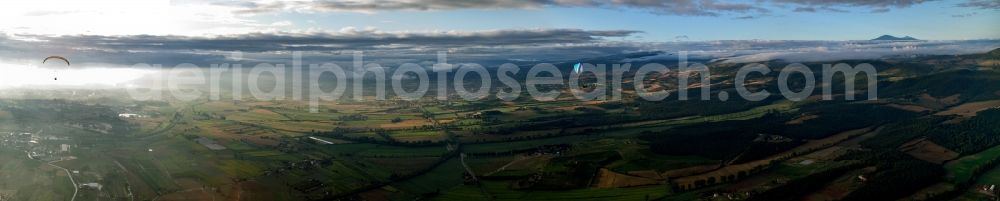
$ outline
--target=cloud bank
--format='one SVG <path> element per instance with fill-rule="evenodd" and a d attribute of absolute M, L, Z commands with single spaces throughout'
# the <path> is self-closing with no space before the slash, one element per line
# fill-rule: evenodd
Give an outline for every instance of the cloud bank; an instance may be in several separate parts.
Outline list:
<path fill-rule="evenodd" d="M 970 0 L 970 1 L 962 3 L 957 4 L 958 6 L 963 7 L 969 7 L 982 9 L 995 10 L 1000 10 L 1000 1 L 992 0 Z"/>
<path fill-rule="evenodd" d="M 721 0 L 489 0 L 467 1 L 437 0 L 319 0 L 315 1 L 252 1 L 248 2 L 224 1 L 217 2 L 213 4 L 235 7 L 237 13 L 246 14 L 255 14 L 277 12 L 304 12 L 308 13 L 323 12 L 356 12 L 369 13 L 398 10 L 432 11 L 445 10 L 474 9 L 542 9 L 546 7 L 582 7 L 616 9 L 633 9 L 656 14 L 686 16 L 715 16 L 737 14 L 763 14 L 770 13 L 772 9 L 788 6 L 793 6 L 795 12 L 815 12 L 819 11 L 836 12 L 845 12 L 849 10 L 873 12 L 887 12 L 891 9 L 905 8 L 929 2 L 935 0 L 760 0 L 752 2 Z M 1000 3 L 994 0 L 967 0 L 956 5 L 964 7 L 973 7 L 985 9 L 1000 9 Z"/>
<path fill-rule="evenodd" d="M 419 10 L 423 11 L 432 10 L 483 9 L 538 9 L 546 7 L 587 7 L 617 9 L 622 8 L 637 9 L 657 14 L 689 16 L 716 16 L 729 13 L 746 13 L 750 12 L 763 13 L 769 12 L 768 9 L 749 3 L 727 2 L 712 0 L 490 0 L 468 1 L 434 0 L 324 0 L 320 1 L 296 2 L 251 2 L 247 3 L 221 2 L 216 4 L 234 6 L 243 8 L 235 12 L 250 14 L 284 11 L 307 12 L 334 12 L 338 11 L 355 12 L 376 12 L 394 10 Z"/>
<path fill-rule="evenodd" d="M 290 64 L 293 52 L 299 52 L 305 64 L 314 64 L 331 62 L 350 67 L 354 51 L 363 51 L 367 62 L 376 62 L 392 68 L 403 63 L 416 63 L 429 68 L 440 52 L 448 54 L 449 63 L 476 63 L 495 66 L 507 62 L 530 65 L 540 62 L 558 62 L 638 52 L 665 52 L 662 55 L 624 60 L 625 63 L 676 58 L 677 53 L 685 52 L 692 58 L 740 63 L 770 60 L 805 61 L 825 61 L 849 59 L 873 59 L 897 55 L 947 55 L 985 52 L 1000 47 L 999 40 L 940 41 L 807 41 L 761 40 L 641 42 L 619 40 L 641 32 L 628 30 L 530 29 L 465 32 L 454 31 L 440 32 L 387 32 L 376 30 L 345 29 L 337 32 L 277 32 L 208 37 L 134 35 L 124 36 L 103 36 L 81 35 L 59 36 L 0 34 L 0 59 L 12 63 L 35 63 L 49 55 L 61 55 L 71 59 L 76 67 L 130 66 L 137 63 L 160 64 L 166 68 L 188 62 L 205 68 L 211 64 L 236 63 L 252 66 L 262 62 L 284 64 Z"/>
<path fill-rule="evenodd" d="M 171 66 L 182 63 L 190 63 L 203 66 L 210 64 L 236 62 L 231 56 L 235 51 L 246 55 L 242 62 L 262 62 L 287 63 L 291 58 L 288 54 L 293 51 L 302 51 L 304 60 L 311 62 L 320 62 L 331 59 L 350 61 L 352 51 L 363 51 L 372 58 L 378 58 L 380 62 L 394 64 L 434 59 L 438 52 L 446 52 L 460 61 L 474 62 L 493 61 L 499 62 L 511 59 L 561 59 L 619 53 L 636 46 L 615 40 L 640 33 L 639 31 L 623 30 L 536 29 L 497 30 L 468 32 L 456 31 L 434 32 L 388 32 L 371 29 L 358 29 L 348 28 L 333 32 L 285 32 L 255 33 L 207 37 L 136 35 L 117 36 L 85 35 L 54 36 L 42 35 L 0 34 L 0 59 L 32 61 L 37 58 L 49 55 L 63 55 L 82 65 L 130 65 L 138 63 L 160 64 Z"/>

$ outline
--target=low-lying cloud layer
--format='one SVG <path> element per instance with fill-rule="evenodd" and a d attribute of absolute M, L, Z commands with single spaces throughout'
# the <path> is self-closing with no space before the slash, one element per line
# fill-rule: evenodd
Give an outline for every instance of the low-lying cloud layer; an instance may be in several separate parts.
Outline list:
<path fill-rule="evenodd" d="M 255 33 L 225 36 L 199 37 L 177 36 L 54 36 L 28 36 L 35 39 L 68 46 L 83 46 L 96 48 L 117 49 L 200 50 L 239 51 L 306 51 L 344 49 L 360 50 L 414 48 L 433 46 L 438 47 L 450 47 L 509 46 L 539 46 L 555 44 L 570 44 L 589 43 L 601 41 L 608 37 L 626 37 L 640 32 L 639 31 L 615 30 L 593 31 L 589 30 L 569 29 L 502 30 L 471 32 L 450 31 L 446 32 L 385 32 L 372 29 L 359 30 L 352 27 L 335 32 L 307 32 L 301 33 L 289 32 Z"/>
<path fill-rule="evenodd" d="M 757 14 L 770 13 L 772 9 L 779 9 L 786 6 L 792 6 L 795 12 L 814 12 L 818 11 L 841 12 L 847 12 L 851 10 L 867 12 L 886 12 L 892 9 L 909 7 L 928 2 L 934 0 L 760 0 L 750 3 L 743 1 L 713 0 L 490 0 L 468 1 L 436 0 L 320 0 L 316 1 L 260 1 L 240 2 L 222 1 L 215 4 L 235 7 L 239 8 L 235 12 L 243 14 L 253 14 L 288 11 L 297 12 L 363 12 L 367 13 L 397 10 L 416 10 L 423 11 L 469 9 L 540 9 L 546 7 L 587 7 L 613 9 L 635 9 L 656 14 L 688 16 L 717 16 L 731 14 Z M 997 9 L 1000 5 L 996 0 L 969 0 L 956 5 L 961 6 L 988 9 Z"/>
<path fill-rule="evenodd" d="M 970 1 L 963 3 L 958 4 L 958 6 L 965 7 L 970 7 L 983 9 L 996 10 L 1000 9 L 1000 1 L 992 0 L 970 0 Z"/>
<path fill-rule="evenodd" d="M 345 11 L 350 12 L 375 12 L 391 10 L 445 10 L 468 9 L 536 9 L 548 6 L 557 7 L 591 7 L 615 9 L 620 8 L 627 8 L 643 10 L 653 13 L 659 14 L 693 16 L 716 16 L 722 13 L 769 12 L 765 8 L 747 3 L 724 2 L 713 0 L 491 0 L 469 1 L 437 0 L 373 0 L 369 1 L 359 0 L 324 0 L 322 1 L 296 2 L 257 2 L 241 3 L 221 2 L 218 4 L 236 6 L 244 8 L 236 11 L 242 13 L 263 13 L 280 11 L 323 12 Z"/>
<path fill-rule="evenodd" d="M 947 41 L 803 41 L 761 40 L 646 42 L 622 40 L 641 32 L 626 30 L 533 29 L 469 32 L 386 32 L 375 30 L 346 29 L 336 32 L 291 33 L 287 32 L 259 33 L 212 37 L 162 36 L 139 35 L 129 36 L 92 36 L 86 35 L 56 36 L 0 34 L 0 60 L 32 64 L 49 55 L 62 55 L 73 60 L 76 67 L 130 66 L 137 63 L 158 64 L 168 68 L 185 62 L 208 68 L 209 64 L 238 63 L 249 66 L 261 63 L 291 64 L 292 52 L 300 52 L 304 64 L 315 64 L 331 62 L 349 67 L 356 51 L 363 51 L 366 62 L 392 67 L 405 63 L 416 63 L 429 67 L 436 59 L 439 52 L 448 53 L 448 63 L 479 63 L 485 65 L 496 65 L 509 62 L 521 64 L 566 61 L 635 52 L 662 51 L 665 55 L 627 60 L 637 61 L 675 57 L 676 53 L 684 52 L 693 57 L 703 59 L 714 59 L 740 63 L 779 59 L 793 61 L 810 61 L 856 59 L 870 59 L 898 55 L 943 55 L 985 52 L 1000 47 L 1000 40 Z"/>
<path fill-rule="evenodd" d="M 234 52 L 244 53 L 246 61 L 286 63 L 291 58 L 287 54 L 292 51 L 306 51 L 303 59 L 315 61 L 332 58 L 351 58 L 352 51 L 365 51 L 366 55 L 381 59 L 381 62 L 395 63 L 435 57 L 438 52 L 446 52 L 458 59 L 464 57 L 471 61 L 489 61 L 503 55 L 509 59 L 546 58 L 567 58 L 575 56 L 592 56 L 622 52 L 627 45 L 618 45 L 610 39 L 626 37 L 639 33 L 638 31 L 618 30 L 540 29 L 482 31 L 476 32 L 386 32 L 375 30 L 345 29 L 335 32 L 292 33 L 288 32 L 258 33 L 211 37 L 165 36 L 136 35 L 132 36 L 101 36 L 79 35 L 74 36 L 0 35 L 0 59 L 31 59 L 56 54 L 74 58 L 79 63 L 94 63 L 118 65 L 129 65 L 137 63 L 161 64 L 168 66 L 184 63 L 191 63 L 199 65 L 234 62 L 229 56 Z"/>
<path fill-rule="evenodd" d="M 708 59 L 719 62 L 738 63 L 746 63 L 777 60 L 782 60 L 790 62 L 815 62 L 866 59 L 877 59 L 889 57 L 904 57 L 924 55 L 955 55 L 981 53 L 1000 48 L 1000 40 L 932 41 L 792 41 L 770 40 L 738 40 L 736 41 L 723 41 L 679 43 L 672 45 L 667 45 L 665 49 L 666 53 L 647 57 L 629 59 L 625 62 L 636 62 L 656 60 L 669 60 L 678 58 L 676 52 L 685 51 L 691 58 Z"/>
<path fill-rule="evenodd" d="M 895 7 L 900 8 L 907 7 L 931 1 L 933 0 L 774 0 L 777 2 L 805 5 L 826 6 L 843 6 L 866 7 Z"/>

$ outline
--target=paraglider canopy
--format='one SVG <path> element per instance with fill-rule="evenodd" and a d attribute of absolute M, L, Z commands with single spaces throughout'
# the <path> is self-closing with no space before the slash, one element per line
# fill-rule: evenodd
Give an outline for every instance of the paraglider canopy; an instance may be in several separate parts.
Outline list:
<path fill-rule="evenodd" d="M 49 60 L 52 59 L 61 60 L 66 63 L 67 66 L 71 65 L 70 64 L 70 62 L 65 58 L 61 56 L 50 56 L 46 58 L 45 58 L 42 63 L 44 64 L 45 63 Z"/>
<path fill-rule="evenodd" d="M 60 60 L 64 62 L 68 66 L 70 66 L 70 62 L 65 58 L 61 56 L 50 56 L 46 58 L 41 62 L 44 64 L 51 59 L 56 60 Z M 58 80 L 57 76 L 56 78 L 55 76 L 54 80 Z"/>
<path fill-rule="evenodd" d="M 573 69 L 573 73 L 580 73 L 582 70 L 582 64 L 580 63 L 578 63 L 574 65 Z"/>

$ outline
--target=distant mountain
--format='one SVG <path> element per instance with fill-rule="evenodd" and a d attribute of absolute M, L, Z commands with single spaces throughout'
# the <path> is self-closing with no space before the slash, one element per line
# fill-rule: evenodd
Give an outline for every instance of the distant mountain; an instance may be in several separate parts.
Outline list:
<path fill-rule="evenodd" d="M 909 36 L 901 37 L 897 37 L 890 35 L 883 35 L 879 37 L 871 40 L 880 40 L 897 41 L 901 41 L 920 40 Z"/>

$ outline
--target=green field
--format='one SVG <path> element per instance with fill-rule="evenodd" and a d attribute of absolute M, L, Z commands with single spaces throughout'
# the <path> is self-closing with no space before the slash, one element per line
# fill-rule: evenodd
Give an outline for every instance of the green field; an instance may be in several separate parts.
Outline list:
<path fill-rule="evenodd" d="M 452 159 L 443 163 L 436 168 L 426 173 L 405 181 L 393 183 L 392 186 L 406 193 L 410 196 L 418 196 L 418 195 L 446 190 L 461 184 L 462 180 L 461 174 L 463 171 L 460 163 L 458 159 Z"/>
<path fill-rule="evenodd" d="M 397 157 L 422 157 L 431 156 L 438 157 L 447 152 L 446 148 L 443 146 L 425 147 L 414 148 L 372 144 L 362 144 L 348 144 L 326 145 L 321 146 L 323 152 L 333 155 L 353 154 L 359 156 Z"/>
<path fill-rule="evenodd" d="M 73 187 L 69 179 L 63 170 L 54 168 L 44 163 L 37 161 L 28 159 L 24 153 L 6 149 L 0 149 L 0 167 L 0 189 L 13 191 L 17 194 L 7 196 L 11 196 L 16 200 L 69 200 L 73 193 Z"/>
<path fill-rule="evenodd" d="M 539 201 L 550 200 L 595 200 L 593 201 L 606 200 L 641 201 L 661 199 L 671 194 L 670 186 L 664 185 L 658 185 L 642 187 L 603 189 L 585 189 L 562 191 L 519 191 L 509 190 L 507 182 L 484 182 L 483 185 L 488 193 L 493 196 L 497 200 L 535 200 Z M 435 197 L 434 200 L 488 200 L 477 186 L 460 186 L 444 192 L 439 197 Z"/>
<path fill-rule="evenodd" d="M 963 182 L 971 180 L 974 175 L 972 171 L 988 162 L 988 161 L 1000 158 L 1000 146 L 993 147 L 979 153 L 963 157 L 949 163 L 944 166 L 955 182 Z"/>

